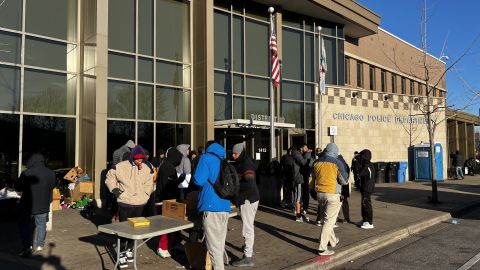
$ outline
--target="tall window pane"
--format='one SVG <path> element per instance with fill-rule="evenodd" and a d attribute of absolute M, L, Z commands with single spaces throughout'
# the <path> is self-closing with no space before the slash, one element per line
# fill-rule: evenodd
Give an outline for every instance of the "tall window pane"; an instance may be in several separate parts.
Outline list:
<path fill-rule="evenodd" d="M 282 114 L 284 118 L 285 116 L 285 122 L 295 124 L 296 129 L 297 128 L 303 128 L 304 126 L 303 121 L 304 123 L 303 103 L 292 102 L 288 102 L 284 101 L 283 103 L 282 101 Z"/>
<path fill-rule="evenodd" d="M 288 79 L 303 80 L 303 72 L 304 62 L 303 63 L 304 56 L 303 51 L 304 46 L 303 41 L 303 32 L 295 30 L 284 28 L 282 32 L 283 43 L 283 76 Z"/>
<path fill-rule="evenodd" d="M 232 62 L 233 70 L 236 71 L 243 72 L 244 70 L 244 29 L 243 18 L 238 16 L 234 16 L 233 19 L 233 57 Z"/>
<path fill-rule="evenodd" d="M 111 161 L 114 151 L 118 148 L 123 145 L 129 140 L 135 141 L 135 122 L 107 120 L 107 160 Z"/>
<path fill-rule="evenodd" d="M 337 60 L 338 66 L 338 85 L 344 85 L 345 81 L 345 68 L 344 64 L 345 64 L 344 58 L 345 60 L 344 47 L 344 41 L 339 39 L 337 40 L 338 48 L 338 62 Z M 364 85 L 362 82 L 362 87 L 364 87 Z M 363 71 L 362 74 L 363 76 Z"/>
<path fill-rule="evenodd" d="M 231 93 L 231 82 L 230 77 L 231 79 L 231 73 L 216 71 L 214 74 L 214 88 L 215 92 L 230 93 Z"/>
<path fill-rule="evenodd" d="M 137 127 L 137 143 L 143 147 L 145 149 L 149 151 L 150 157 L 150 158 L 153 157 L 153 153 L 154 151 L 153 147 L 154 131 L 154 123 L 138 122 Z"/>
<path fill-rule="evenodd" d="M 244 92 L 244 79 L 243 75 L 238 75 L 234 74 L 233 77 L 233 90 L 235 94 L 243 94 Z"/>
<path fill-rule="evenodd" d="M 305 87 L 305 100 L 308 101 L 315 101 L 315 85 L 313 84 L 306 84 Z"/>
<path fill-rule="evenodd" d="M 267 24 L 266 24 L 251 20 L 246 20 L 245 26 L 246 36 L 246 64 L 247 68 L 246 73 L 267 76 L 269 75 L 269 62 L 268 35 L 269 29 Z"/>
<path fill-rule="evenodd" d="M 45 71 L 39 71 L 27 69 L 25 70 L 24 89 L 24 94 L 23 101 L 24 105 L 23 109 L 27 112 L 47 113 L 56 114 L 67 114 L 71 115 L 75 114 L 76 90 L 76 77 L 70 75 Z"/>
<path fill-rule="evenodd" d="M 118 118 L 135 119 L 135 87 L 133 83 L 122 82 L 116 81 L 108 81 L 108 105 L 107 116 L 111 118 Z"/>
<path fill-rule="evenodd" d="M 162 149 L 166 150 L 170 147 L 177 146 L 177 145 L 187 143 L 188 145 L 191 141 L 191 125 L 179 124 L 157 123 L 156 126 L 156 135 L 157 149 Z"/>
<path fill-rule="evenodd" d="M 138 80 L 140 81 L 153 82 L 153 60 L 145 58 L 139 58 L 138 61 Z"/>
<path fill-rule="evenodd" d="M 231 119 L 232 114 L 231 99 L 231 95 L 229 95 L 215 94 L 215 103 L 214 107 L 215 111 L 215 118 L 214 116 L 215 121 L 222 120 Z"/>
<path fill-rule="evenodd" d="M 138 20 L 138 51 L 140 54 L 153 55 L 153 26 L 154 22 L 153 18 L 154 15 L 153 0 L 138 0 L 138 7 L 139 8 L 138 15 L 139 13 Z"/>
<path fill-rule="evenodd" d="M 29 157 L 34 153 L 41 152 L 44 156 L 48 167 L 52 169 L 69 168 L 73 167 L 75 162 L 75 141 L 76 127 L 74 118 L 53 117 L 45 116 L 33 116 L 25 115 L 23 118 L 23 129 L 22 154 L 23 165 L 27 162 Z"/>
<path fill-rule="evenodd" d="M 20 64 L 21 46 L 21 36 L 17 34 L 8 32 L 0 31 L 0 61 L 7 62 L 15 63 Z M 0 9 L 1 11 L 1 6 Z"/>
<path fill-rule="evenodd" d="M 251 114 L 269 115 L 269 100 L 260 99 L 248 98 L 246 100 L 246 118 L 249 119 Z"/>
<path fill-rule="evenodd" d="M 282 99 L 304 100 L 304 94 L 303 83 L 289 82 L 282 81 Z"/>
<path fill-rule="evenodd" d="M 190 48 L 189 44 L 190 38 L 190 31 L 189 27 L 190 21 L 189 6 L 188 2 L 169 0 L 159 0 L 157 3 L 156 38 L 157 36 L 156 48 L 158 57 L 163 58 L 186 62 L 190 62 Z"/>
<path fill-rule="evenodd" d="M 157 77 L 157 83 L 165 84 L 169 85 L 178 86 L 183 86 L 184 79 L 183 78 L 183 73 L 182 64 L 166 62 L 162 61 L 157 61 L 157 71 L 156 69 Z"/>
<path fill-rule="evenodd" d="M 305 128 L 308 129 L 315 129 L 315 104 L 310 103 L 306 103 L 305 106 Z"/>
<path fill-rule="evenodd" d="M 3 144 L 0 150 L 0 186 L 2 189 L 4 185 L 12 186 L 13 182 L 17 180 L 18 172 L 18 153 L 19 131 L 19 115 L 9 114 L 0 114 L 0 125 L 3 129 L 9 132 L 0 132 L 0 141 L 5 142 L 10 142 Z"/>
<path fill-rule="evenodd" d="M 336 74 L 337 69 L 336 44 L 336 40 L 332 38 L 327 37 L 323 37 L 325 47 L 327 63 L 328 70 L 326 73 L 326 83 L 329 84 L 333 84 L 333 85 L 337 84 L 337 72 Z"/>
<path fill-rule="evenodd" d="M 25 44 L 25 64 L 33 66 L 37 66 L 61 70 L 67 70 L 67 45 L 64 43 L 52 41 L 47 40 L 33 37 L 26 37 Z"/>
<path fill-rule="evenodd" d="M 305 80 L 311 82 L 315 82 L 315 72 L 316 74 L 315 61 L 316 55 L 314 51 L 315 49 L 315 40 L 314 35 L 309 33 L 305 33 Z"/>
<path fill-rule="evenodd" d="M 160 121 L 166 121 L 189 122 L 190 120 L 190 92 L 179 89 L 164 87 L 157 87 L 156 98 L 156 119 Z"/>
<path fill-rule="evenodd" d="M 135 57 L 130 55 L 114 53 L 109 51 L 108 58 L 108 76 L 110 77 L 127 79 L 134 80 L 135 78 Z"/>
<path fill-rule="evenodd" d="M 0 110 L 11 111 L 19 111 L 20 106 L 20 68 L 0 65 Z"/>
<path fill-rule="evenodd" d="M 135 0 L 109 0 L 108 9 L 108 44 L 109 48 L 119 50 L 131 52 L 135 52 Z"/>
<path fill-rule="evenodd" d="M 244 98 L 235 96 L 233 99 L 233 118 L 236 119 L 244 119 Z"/>
<path fill-rule="evenodd" d="M 269 97 L 269 81 L 268 79 L 253 77 L 247 77 L 246 81 L 247 95 L 261 97 Z"/>
<path fill-rule="evenodd" d="M 214 12 L 214 43 L 215 53 L 214 58 L 215 64 L 215 68 L 230 70 L 230 54 L 231 56 L 230 31 L 231 28 L 230 23 L 230 16 L 228 13 L 220 12 Z"/>
<path fill-rule="evenodd" d="M 22 0 L 10 0 L 8 1 L 4 1 L 0 9 L 0 27 L 12 29 L 17 30 L 22 30 Z"/>
<path fill-rule="evenodd" d="M 357 87 L 363 88 L 363 63 L 361 62 L 357 62 L 357 77 L 356 75 L 357 83 Z"/>
<path fill-rule="evenodd" d="M 76 41 L 77 0 L 44 0 L 40 1 L 36 0 L 26 0 L 26 31 L 32 33 L 61 39 L 71 41 Z"/>
<path fill-rule="evenodd" d="M 138 88 L 138 119 L 151 120 L 153 120 L 154 108 L 154 87 L 149 85 L 140 85 L 139 83 Z"/>

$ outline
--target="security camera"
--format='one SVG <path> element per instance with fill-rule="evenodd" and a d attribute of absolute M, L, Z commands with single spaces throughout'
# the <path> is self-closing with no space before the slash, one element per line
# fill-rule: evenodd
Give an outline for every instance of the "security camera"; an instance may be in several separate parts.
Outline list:
<path fill-rule="evenodd" d="M 384 95 L 383 99 L 385 100 L 383 101 L 387 101 L 390 100 L 390 95 Z"/>
<path fill-rule="evenodd" d="M 355 92 L 355 91 L 351 93 L 351 97 L 353 98 L 357 98 L 358 96 L 358 92 Z"/>
<path fill-rule="evenodd" d="M 413 103 L 416 104 L 421 100 L 417 97 L 414 97 L 413 99 Z"/>

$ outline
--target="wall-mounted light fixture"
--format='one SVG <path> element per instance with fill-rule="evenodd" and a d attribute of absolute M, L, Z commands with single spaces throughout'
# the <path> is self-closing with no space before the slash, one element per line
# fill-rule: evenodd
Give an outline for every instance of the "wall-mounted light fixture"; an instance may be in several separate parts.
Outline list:
<path fill-rule="evenodd" d="M 358 96 L 358 92 L 354 91 L 351 93 L 351 97 L 353 98 L 357 98 Z"/>
<path fill-rule="evenodd" d="M 391 99 L 390 95 L 384 95 L 383 99 L 385 100 L 383 101 L 389 101 Z"/>
<path fill-rule="evenodd" d="M 413 103 L 416 104 L 420 101 L 419 97 L 414 97 L 413 99 Z"/>

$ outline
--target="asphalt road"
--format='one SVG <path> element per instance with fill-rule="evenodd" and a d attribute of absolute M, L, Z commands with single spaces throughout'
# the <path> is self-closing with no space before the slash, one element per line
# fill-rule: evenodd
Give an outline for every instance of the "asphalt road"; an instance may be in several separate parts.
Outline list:
<path fill-rule="evenodd" d="M 419 269 L 423 270 L 432 269 L 443 269 L 480 270 L 480 206 L 467 212 L 456 218 L 458 224 L 444 223 L 438 224 L 424 231 L 419 234 L 400 241 L 385 248 L 351 262 L 333 269 L 393 269 L 397 270 L 402 269 Z"/>

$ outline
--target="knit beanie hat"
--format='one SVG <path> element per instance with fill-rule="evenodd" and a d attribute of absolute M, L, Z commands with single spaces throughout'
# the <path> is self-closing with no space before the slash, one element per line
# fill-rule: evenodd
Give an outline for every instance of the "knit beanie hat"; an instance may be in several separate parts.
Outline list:
<path fill-rule="evenodd" d="M 131 140 L 129 140 L 125 145 L 129 148 L 131 149 L 135 147 L 135 143 Z"/>
<path fill-rule="evenodd" d="M 233 147 L 232 152 L 235 153 L 239 154 L 242 153 L 242 152 L 244 149 L 245 148 L 243 143 L 237 143 L 239 144 L 235 144 Z"/>
<path fill-rule="evenodd" d="M 132 149 L 131 154 L 132 160 L 140 159 L 144 159 L 145 158 L 145 154 L 144 149 L 139 145 L 137 145 Z"/>

